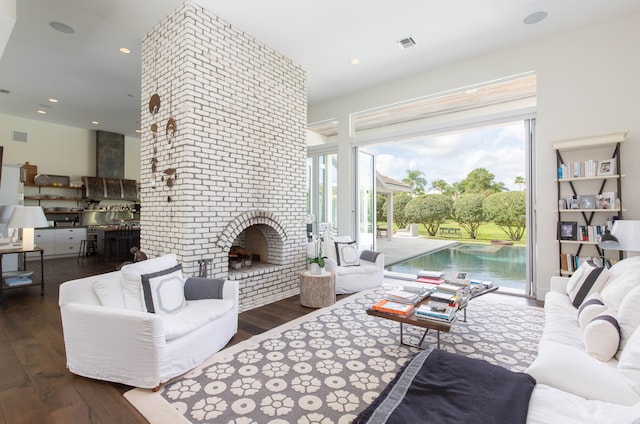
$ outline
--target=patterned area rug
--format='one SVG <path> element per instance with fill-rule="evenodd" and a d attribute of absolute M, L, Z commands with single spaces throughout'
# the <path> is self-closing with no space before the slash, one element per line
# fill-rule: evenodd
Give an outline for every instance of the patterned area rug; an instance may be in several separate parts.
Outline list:
<path fill-rule="evenodd" d="M 124 395 L 152 423 L 174 422 L 248 424 L 286 424 L 345 424 L 351 422 L 384 388 L 400 368 L 418 349 L 400 345 L 400 323 L 366 315 L 365 309 L 383 297 L 383 289 L 376 289 L 345 298 L 331 307 L 318 310 L 278 328 L 240 343 L 213 356 L 196 369 L 166 384 L 156 393 L 140 389 L 129 391 Z M 451 332 L 441 334 L 441 348 L 447 351 L 482 359 L 515 371 L 524 371 L 536 356 L 538 341 L 543 329 L 544 315 L 542 308 L 501 303 L 490 294 L 470 301 L 467 313 L 467 322 L 456 321 Z M 422 334 L 422 329 L 404 326 L 405 343 L 417 344 Z M 435 346 L 437 333 L 429 331 L 422 346 Z"/>

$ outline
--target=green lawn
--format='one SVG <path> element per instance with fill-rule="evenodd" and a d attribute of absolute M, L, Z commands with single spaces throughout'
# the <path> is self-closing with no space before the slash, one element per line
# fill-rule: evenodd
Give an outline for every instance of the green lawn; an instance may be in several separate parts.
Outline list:
<path fill-rule="evenodd" d="M 509 239 L 506 233 L 493 223 L 486 223 L 479 226 L 477 233 L 477 238 L 474 240 L 470 238 L 468 232 L 460 227 L 455 221 L 448 220 L 440 227 L 460 228 L 462 236 L 458 237 L 451 236 L 447 237 L 442 237 L 438 234 L 433 237 L 429 236 L 429 238 L 440 239 L 455 240 L 469 242 L 488 243 L 492 240 L 509 240 Z M 422 224 L 418 224 L 418 231 L 420 236 L 428 236 L 426 229 Z M 518 245 L 524 245 L 526 242 L 526 232 L 522 239 L 518 242 L 515 243 Z M 378 222 L 377 227 L 386 228 L 386 222 Z M 398 227 L 394 223 L 394 233 Z"/>

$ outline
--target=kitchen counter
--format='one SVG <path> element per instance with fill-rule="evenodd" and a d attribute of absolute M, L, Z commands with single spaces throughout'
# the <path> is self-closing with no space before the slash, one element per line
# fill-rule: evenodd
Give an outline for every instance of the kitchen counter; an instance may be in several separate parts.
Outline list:
<path fill-rule="evenodd" d="M 131 247 L 140 247 L 140 228 L 124 227 L 94 227 L 97 237 L 98 247 L 98 251 L 104 260 L 111 261 L 125 261 L 132 260 L 133 256 L 130 252 Z"/>

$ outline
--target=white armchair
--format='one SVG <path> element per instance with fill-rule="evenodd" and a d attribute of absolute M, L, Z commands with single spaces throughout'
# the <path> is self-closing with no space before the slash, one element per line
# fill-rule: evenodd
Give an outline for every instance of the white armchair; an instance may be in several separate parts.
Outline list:
<path fill-rule="evenodd" d="M 211 355 L 224 347 L 237 331 L 238 321 L 238 284 L 234 281 L 227 281 L 217 287 L 216 294 L 222 298 L 188 299 L 199 298 L 192 294 L 175 302 L 175 291 L 170 299 L 164 299 L 161 307 L 179 305 L 173 313 L 149 313 L 145 306 L 145 294 L 140 281 L 142 275 L 150 275 L 177 265 L 175 254 L 124 266 L 122 270 L 100 275 L 66 282 L 61 285 L 59 297 L 68 369 L 77 375 L 144 388 L 153 388 L 195 367 Z M 157 292 L 169 289 L 164 276 L 156 287 Z M 200 291 L 203 297 L 213 297 L 209 289 L 201 286 Z"/>
<path fill-rule="evenodd" d="M 323 253 L 326 257 L 326 270 L 336 274 L 336 293 L 341 294 L 352 293 L 379 286 L 383 284 L 384 268 L 384 255 L 379 252 L 367 251 L 359 251 L 349 236 L 344 236 L 324 240 L 323 249 Z M 339 249 L 343 249 L 340 256 L 338 254 Z"/>

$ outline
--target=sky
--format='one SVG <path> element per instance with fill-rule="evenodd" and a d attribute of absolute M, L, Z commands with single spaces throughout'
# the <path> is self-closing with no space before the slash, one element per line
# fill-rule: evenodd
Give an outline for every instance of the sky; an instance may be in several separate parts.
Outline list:
<path fill-rule="evenodd" d="M 452 134 L 414 139 L 410 141 L 370 145 L 363 149 L 376 155 L 376 169 L 382 174 L 400 181 L 407 177 L 407 170 L 421 170 L 427 182 L 425 189 L 428 192 L 432 182 L 441 178 L 450 184 L 461 181 L 475 168 L 484 168 L 495 175 L 494 181 L 504 183 L 505 187 L 512 191 L 524 189 L 513 182 L 516 176 L 525 177 L 525 150 L 524 125 L 523 121 L 496 126 L 477 128 Z"/>

